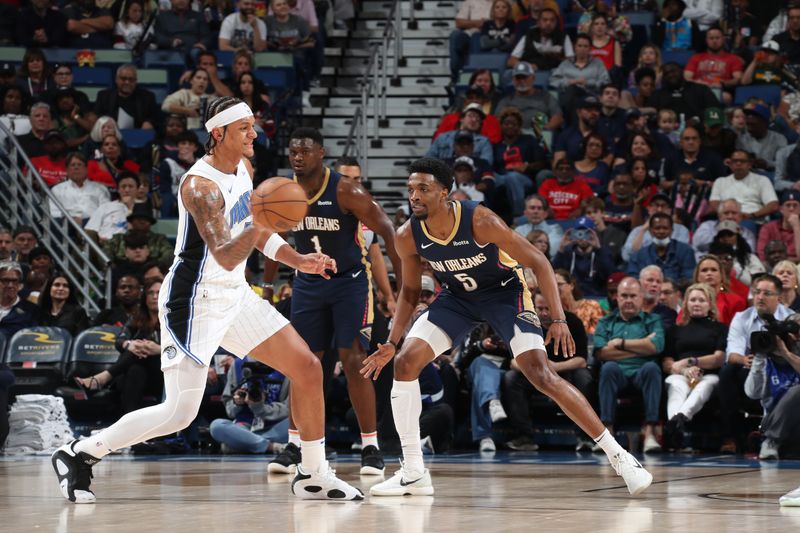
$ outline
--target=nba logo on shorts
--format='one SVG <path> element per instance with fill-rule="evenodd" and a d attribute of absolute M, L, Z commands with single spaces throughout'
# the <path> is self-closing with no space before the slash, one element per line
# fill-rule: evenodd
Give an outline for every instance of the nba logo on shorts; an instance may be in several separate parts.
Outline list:
<path fill-rule="evenodd" d="M 365 328 L 361 328 L 360 333 L 365 339 L 370 340 L 371 338 L 371 332 L 372 328 L 370 327 L 363 327 Z"/>
<path fill-rule="evenodd" d="M 542 327 L 538 317 L 533 312 L 529 311 L 523 311 L 517 315 L 517 318 L 521 320 L 532 324 L 537 327 Z"/>
<path fill-rule="evenodd" d="M 177 349 L 173 346 L 169 346 L 164 349 L 164 354 L 169 360 L 174 359 L 177 354 Z"/>

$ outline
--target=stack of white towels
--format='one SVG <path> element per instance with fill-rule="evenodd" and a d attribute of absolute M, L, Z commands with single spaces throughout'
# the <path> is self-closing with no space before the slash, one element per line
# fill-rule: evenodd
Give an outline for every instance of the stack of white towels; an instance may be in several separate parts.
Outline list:
<path fill-rule="evenodd" d="M 62 398 L 53 396 L 29 394 L 17 396 L 9 414 L 10 430 L 5 449 L 5 454 L 28 454 L 51 453 L 59 447 L 74 438 L 70 428 L 64 403 Z"/>

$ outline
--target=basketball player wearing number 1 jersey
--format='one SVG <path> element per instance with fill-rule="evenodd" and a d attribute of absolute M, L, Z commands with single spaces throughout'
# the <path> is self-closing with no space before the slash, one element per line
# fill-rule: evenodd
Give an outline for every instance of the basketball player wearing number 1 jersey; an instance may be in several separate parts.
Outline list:
<path fill-rule="evenodd" d="M 365 377 L 376 376 L 395 354 L 396 348 L 417 304 L 421 283 L 421 258 L 427 259 L 443 289 L 426 311 L 417 318 L 407 335 L 394 364 L 395 378 L 391 394 L 393 414 L 404 457 L 401 469 L 391 478 L 370 488 L 372 496 L 432 495 L 434 490 L 429 472 L 424 467 L 420 438 L 421 397 L 418 376 L 425 366 L 452 346 L 453 342 L 480 321 L 488 322 L 508 346 L 520 369 L 534 386 L 557 402 L 564 412 L 598 443 L 607 454 L 614 469 L 625 481 L 631 494 L 638 494 L 651 484 L 652 477 L 633 456 L 623 449 L 607 431 L 584 397 L 568 382 L 559 377 L 548 363 L 545 345 L 553 341 L 555 354 L 574 357 L 575 345 L 566 324 L 553 271 L 548 259 L 523 237 L 513 231 L 495 214 L 477 203 L 450 201 L 447 196 L 453 185 L 453 171 L 439 159 L 423 158 L 409 166 L 408 186 L 412 217 L 397 231 L 396 248 L 403 262 L 402 288 L 388 341 L 366 360 L 362 373 Z M 545 339 L 518 261 L 533 270 L 555 318 Z"/>
<path fill-rule="evenodd" d="M 343 176 L 323 165 L 324 152 L 322 135 L 316 130 L 311 128 L 297 128 L 289 139 L 289 159 L 296 180 L 308 195 L 308 213 L 294 231 L 295 245 L 300 253 L 323 253 L 335 259 L 338 271 L 325 280 L 322 276 L 298 273 L 293 284 L 291 322 L 314 353 L 321 357 L 329 348 L 336 348 L 347 378 L 348 390 L 361 430 L 362 442 L 362 474 L 383 474 L 384 466 L 377 439 L 376 406 L 374 387 L 359 374 L 370 340 L 373 308 L 370 267 L 362 227 L 362 222 L 383 238 L 387 252 L 398 275 L 401 267 L 394 250 L 394 228 L 386 215 L 362 185 L 355 180 Z M 291 444 L 268 466 L 272 473 L 291 473 L 294 449 Z M 290 440 L 293 426 L 290 422 Z"/>

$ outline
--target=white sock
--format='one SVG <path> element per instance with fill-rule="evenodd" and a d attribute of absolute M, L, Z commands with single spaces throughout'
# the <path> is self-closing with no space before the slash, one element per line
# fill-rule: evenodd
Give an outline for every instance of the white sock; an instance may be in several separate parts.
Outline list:
<path fill-rule="evenodd" d="M 300 447 L 301 442 L 299 430 L 295 429 L 288 429 L 288 442 L 295 445 L 295 446 Z"/>
<path fill-rule="evenodd" d="M 75 444 L 74 449 L 77 452 L 86 453 L 97 459 L 101 459 L 113 451 L 106 442 L 102 438 L 103 432 L 101 431 L 94 435 L 80 440 Z"/>
<path fill-rule="evenodd" d="M 374 446 L 379 449 L 378 443 L 377 432 L 378 431 L 370 433 L 361 433 L 362 449 L 368 446 Z"/>
<path fill-rule="evenodd" d="M 599 436 L 593 439 L 596 443 L 600 445 L 603 450 L 609 458 L 613 457 L 625 451 L 606 428 Z"/>
<path fill-rule="evenodd" d="M 404 460 L 404 466 L 407 471 L 421 474 L 424 470 L 423 456 L 421 446 L 419 418 L 422 410 L 419 380 L 401 381 L 394 380 L 391 395 L 391 402 L 396 429 L 400 439 Z"/>
<path fill-rule="evenodd" d="M 301 465 L 303 470 L 307 473 L 318 473 L 325 472 L 328 467 L 328 463 L 325 458 L 325 438 L 317 440 L 307 441 L 300 440 L 301 456 Z"/>

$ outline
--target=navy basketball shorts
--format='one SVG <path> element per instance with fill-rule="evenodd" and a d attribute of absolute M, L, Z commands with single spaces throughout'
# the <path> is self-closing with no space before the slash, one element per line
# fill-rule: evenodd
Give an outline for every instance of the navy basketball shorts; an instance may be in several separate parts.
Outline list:
<path fill-rule="evenodd" d="M 515 357 L 527 351 L 536 349 L 545 350 L 543 335 L 539 320 L 535 313 L 529 290 L 522 288 L 510 290 L 503 290 L 484 295 L 480 298 L 470 299 L 456 296 L 446 289 L 442 290 L 426 311 L 416 319 L 407 336 L 419 338 L 429 344 L 434 352 L 434 356 L 438 356 L 451 348 L 454 341 L 460 339 L 480 322 L 488 322 L 497 335 L 501 337 Z"/>
<path fill-rule="evenodd" d="M 296 277 L 293 286 L 291 312 L 291 323 L 313 352 L 320 352 L 332 347 L 348 349 L 353 346 L 354 340 L 358 339 L 364 351 L 369 349 L 373 316 L 373 301 L 371 283 L 367 272 L 363 268 L 353 272 L 344 273 L 328 280 L 322 278 L 312 279 L 302 276 Z"/>

